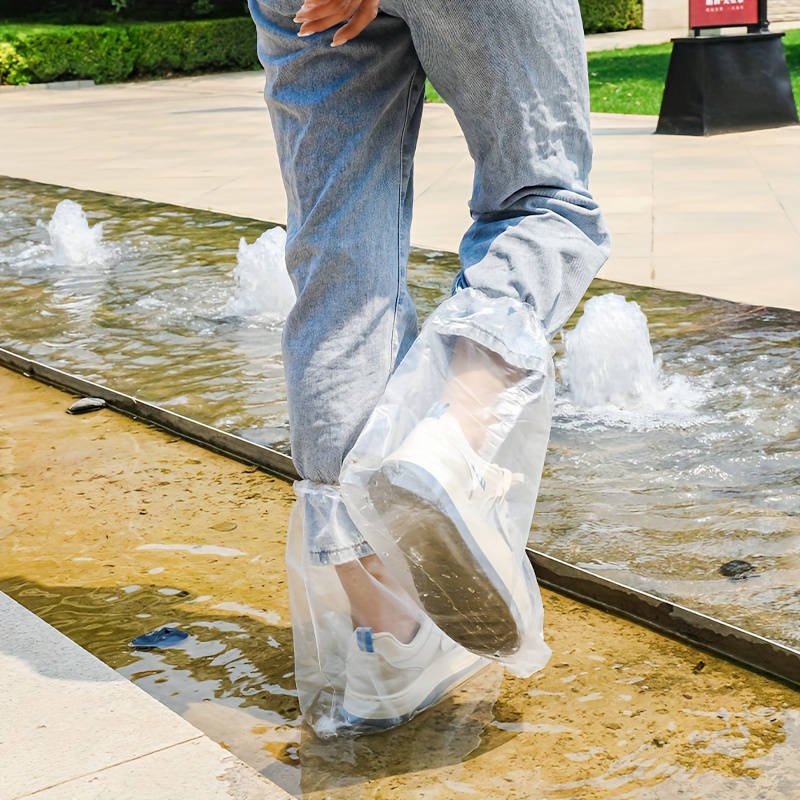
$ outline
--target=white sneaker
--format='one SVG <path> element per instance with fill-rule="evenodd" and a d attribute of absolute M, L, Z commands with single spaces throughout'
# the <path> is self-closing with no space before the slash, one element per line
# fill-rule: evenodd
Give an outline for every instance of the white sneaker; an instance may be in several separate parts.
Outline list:
<path fill-rule="evenodd" d="M 371 628 L 357 628 L 350 643 L 346 666 L 346 686 L 343 702 L 343 712 L 349 724 L 368 728 L 388 728 L 398 725 L 437 702 L 448 692 L 489 662 L 465 650 L 440 632 L 428 618 L 424 618 L 413 640 L 405 645 L 388 632 L 373 634 Z"/>
<path fill-rule="evenodd" d="M 523 598 L 515 601 L 513 587 L 527 592 L 525 581 L 520 581 L 515 556 L 501 532 L 501 518 L 506 509 L 505 496 L 513 482 L 522 478 L 476 455 L 455 418 L 445 413 L 439 418 L 427 417 L 420 422 L 396 451 L 389 455 L 371 479 L 368 488 L 370 501 L 404 555 L 424 610 L 447 635 L 473 653 L 494 657 L 511 655 L 520 648 Z"/>

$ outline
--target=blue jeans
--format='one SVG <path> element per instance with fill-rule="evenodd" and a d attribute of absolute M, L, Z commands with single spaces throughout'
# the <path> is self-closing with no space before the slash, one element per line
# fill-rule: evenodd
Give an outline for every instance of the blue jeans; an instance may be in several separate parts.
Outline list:
<path fill-rule="evenodd" d="M 426 74 L 455 113 L 476 166 L 470 210 L 474 222 L 463 238 L 456 287 L 470 286 L 490 296 L 511 296 L 532 306 L 550 337 L 566 322 L 609 253 L 609 239 L 603 218 L 587 187 L 592 151 L 589 126 L 587 68 L 578 0 L 383 0 L 379 16 L 354 41 L 330 49 L 333 30 L 299 39 L 293 19 L 301 0 L 248 0 L 258 31 L 258 54 L 266 72 L 266 95 L 288 198 L 287 263 L 298 299 L 286 322 L 283 339 L 293 457 L 299 473 L 309 481 L 336 487 L 341 465 L 382 394 L 388 379 L 417 334 L 417 318 L 406 284 L 412 202 L 413 162 L 423 105 Z M 309 518 L 337 521 L 308 534 L 321 563 L 339 563 L 365 554 L 365 543 L 341 508 L 326 514 L 318 503 L 336 494 L 325 489 Z"/>

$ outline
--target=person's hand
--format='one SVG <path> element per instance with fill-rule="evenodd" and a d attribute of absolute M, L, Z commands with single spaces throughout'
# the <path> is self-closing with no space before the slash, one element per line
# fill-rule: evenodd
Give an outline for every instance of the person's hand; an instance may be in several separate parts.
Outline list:
<path fill-rule="evenodd" d="M 293 21 L 301 24 L 298 36 L 306 36 L 323 31 L 343 22 L 347 23 L 337 31 L 332 40 L 332 46 L 339 46 L 359 35 L 378 14 L 379 0 L 305 0 Z"/>

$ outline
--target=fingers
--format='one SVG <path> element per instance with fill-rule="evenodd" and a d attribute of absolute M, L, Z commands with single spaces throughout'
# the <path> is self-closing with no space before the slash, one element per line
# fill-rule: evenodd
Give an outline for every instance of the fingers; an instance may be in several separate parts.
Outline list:
<path fill-rule="evenodd" d="M 359 4 L 358 0 L 306 0 L 295 16 L 294 21 L 299 23 L 316 21 L 330 17 L 339 16 L 340 22 L 350 18 L 357 8 Z"/>
<path fill-rule="evenodd" d="M 379 0 L 306 0 L 293 20 L 301 25 L 297 35 L 307 36 L 324 31 L 343 22 L 348 21 L 334 36 L 331 46 L 339 46 L 359 35 L 377 15 L 379 8 Z"/>
<path fill-rule="evenodd" d="M 351 0 L 305 0 L 295 17 L 296 21 L 300 21 L 306 18 L 313 18 L 321 16 L 329 16 L 338 11 L 342 11 L 346 6 L 350 5 Z"/>
<path fill-rule="evenodd" d="M 307 36 L 324 31 L 343 22 L 343 18 L 338 14 L 306 22 L 302 24 L 298 32 L 298 36 L 302 37 Z"/>
<path fill-rule="evenodd" d="M 326 30 L 350 18 L 358 8 L 359 0 L 327 0 L 313 4 L 307 3 L 303 5 L 295 18 L 294 22 L 300 22 L 301 26 L 298 32 L 298 36 L 306 36 Z"/>
<path fill-rule="evenodd" d="M 362 32 L 377 16 L 379 7 L 379 0 L 363 0 L 358 8 L 350 19 L 348 23 L 338 30 L 335 34 L 332 41 L 332 46 L 339 46 L 354 38 Z"/>

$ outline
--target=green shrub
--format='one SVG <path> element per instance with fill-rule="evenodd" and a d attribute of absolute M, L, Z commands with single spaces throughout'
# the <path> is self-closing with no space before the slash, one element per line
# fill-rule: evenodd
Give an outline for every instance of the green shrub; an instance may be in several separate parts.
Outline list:
<path fill-rule="evenodd" d="M 15 84 L 29 83 L 27 65 L 25 60 L 11 43 L 0 41 L 0 84 L 6 83 Z"/>
<path fill-rule="evenodd" d="M 57 24 L 87 24 L 94 25 L 150 21 L 187 20 L 248 16 L 247 0 L 0 0 L 0 19 L 11 19 L 23 21 L 53 22 Z"/>
<path fill-rule="evenodd" d="M 642 0 L 579 0 L 583 18 L 584 32 L 589 33 L 596 33 L 641 28 L 643 20 L 643 7 Z"/>
<path fill-rule="evenodd" d="M 134 58 L 124 28 L 92 27 L 79 27 L 75 26 L 21 35 L 15 45 L 26 61 L 31 80 L 35 82 L 46 82 L 69 79 L 91 79 L 99 83 L 123 80 L 132 73 Z"/>
<path fill-rule="evenodd" d="M 136 58 L 135 71 L 138 75 L 155 75 L 167 72 L 189 72 L 212 68 L 253 68 L 257 65 L 255 28 L 251 20 L 244 18 L 237 19 L 133 25 L 126 28 Z"/>
<path fill-rule="evenodd" d="M 48 82 L 71 79 L 90 79 L 98 83 L 122 81 L 133 76 L 159 76 L 169 73 L 188 73 L 206 70 L 245 69 L 257 67 L 255 27 L 249 17 L 222 20 L 101 26 L 12 25 L 0 27 L 0 42 L 5 42 L 0 57 L 0 83 Z"/>

